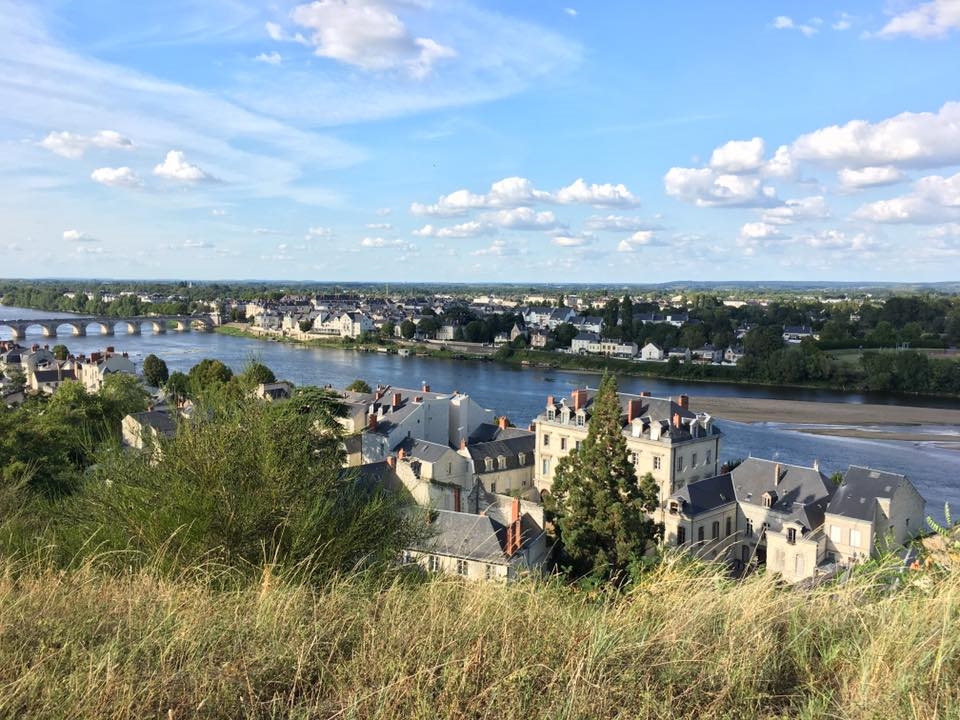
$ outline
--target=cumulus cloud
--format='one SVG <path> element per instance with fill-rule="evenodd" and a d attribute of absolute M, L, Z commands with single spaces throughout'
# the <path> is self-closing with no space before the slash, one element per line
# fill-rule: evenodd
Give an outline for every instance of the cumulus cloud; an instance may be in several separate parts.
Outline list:
<path fill-rule="evenodd" d="M 810 197 L 786 200 L 782 205 L 765 210 L 762 218 L 765 223 L 777 225 L 787 225 L 803 221 L 824 219 L 830 216 L 830 211 L 823 196 L 810 196 Z"/>
<path fill-rule="evenodd" d="M 787 145 L 781 145 L 777 149 L 773 156 L 760 169 L 762 176 L 787 178 L 795 176 L 796 168 L 790 149 Z"/>
<path fill-rule="evenodd" d="M 839 19 L 830 25 L 834 31 L 844 31 L 850 29 L 852 26 L 853 17 L 844 11 L 839 14 Z"/>
<path fill-rule="evenodd" d="M 386 248 L 399 248 L 405 250 L 410 250 L 415 249 L 415 246 L 401 239 L 386 239 L 379 237 L 366 237 L 361 240 L 360 246 L 364 248 L 375 248 L 379 249 Z"/>
<path fill-rule="evenodd" d="M 531 180 L 521 177 L 508 177 L 493 183 L 488 194 L 479 194 L 463 189 L 440 197 L 435 204 L 412 203 L 410 211 L 416 215 L 452 216 L 461 215 L 471 210 L 486 209 L 517 208 L 537 203 L 561 204 L 565 205 L 582 204 L 598 207 L 631 207 L 639 204 L 639 200 L 622 184 L 588 184 L 581 178 L 555 192 L 544 191 L 536 188 Z"/>
<path fill-rule="evenodd" d="M 86 136 L 65 131 L 52 131 L 38 144 L 46 149 L 63 157 L 74 159 L 82 157 L 88 148 L 93 147 L 104 149 L 113 149 L 128 150 L 134 147 L 131 140 L 112 130 L 102 130 L 91 136 Z"/>
<path fill-rule="evenodd" d="M 476 250 L 470 253 L 474 256 L 483 256 L 487 255 L 501 257 L 503 256 L 516 255 L 517 253 L 516 249 L 508 246 L 505 240 L 501 239 L 495 239 L 488 247 Z"/>
<path fill-rule="evenodd" d="M 213 209 L 209 212 L 213 216 L 218 217 L 227 216 L 227 211 L 223 209 Z"/>
<path fill-rule="evenodd" d="M 740 175 L 718 173 L 710 168 L 691 168 L 673 167 L 664 176 L 665 190 L 667 195 L 692 203 L 699 207 L 762 207 L 776 204 L 776 192 L 772 187 L 764 186 L 759 178 Z"/>
<path fill-rule="evenodd" d="M 818 18 L 814 18 L 807 24 L 796 23 L 790 16 L 777 16 L 772 23 L 773 28 L 779 30 L 795 30 L 801 33 L 807 37 L 810 37 L 818 31 L 814 25 L 818 25 L 823 21 Z"/>
<path fill-rule="evenodd" d="M 434 227 L 431 223 L 411 232 L 414 236 L 421 237 L 452 238 L 468 238 L 477 237 L 494 233 L 496 231 L 494 227 L 488 223 L 477 221 L 470 221 L 447 227 Z"/>
<path fill-rule="evenodd" d="M 456 50 L 432 38 L 412 36 L 402 20 L 382 0 L 316 0 L 310 3 L 298 5 L 289 13 L 293 23 L 308 32 L 308 38 L 299 32 L 289 33 L 276 23 L 267 23 L 266 28 L 271 38 L 278 41 L 291 41 L 311 45 L 316 56 L 329 58 L 368 71 L 402 71 L 414 78 L 421 79 L 430 75 L 439 61 L 456 57 Z"/>
<path fill-rule="evenodd" d="M 638 217 L 612 215 L 600 216 L 595 215 L 588 218 L 584 223 L 584 228 L 593 231 L 624 231 L 633 232 L 643 230 L 657 230 L 662 229 L 660 225 L 655 224 Z"/>
<path fill-rule="evenodd" d="M 869 203 L 861 206 L 853 213 L 856 219 L 865 220 L 877 223 L 903 223 L 926 224 L 960 220 L 960 172 L 950 177 L 936 176 L 925 177 L 915 182 L 911 193 L 901 196 Z"/>
<path fill-rule="evenodd" d="M 720 173 L 743 173 L 758 170 L 764 163 L 765 148 L 763 138 L 755 137 L 750 140 L 744 141 L 731 141 L 713 150 L 710 160 L 710 167 Z"/>
<path fill-rule="evenodd" d="M 536 211 L 529 207 L 520 207 L 513 209 L 507 209 L 485 214 L 480 219 L 501 228 L 520 230 L 548 230 L 557 227 L 557 219 L 552 211 Z"/>
<path fill-rule="evenodd" d="M 902 171 L 892 166 L 871 166 L 859 169 L 843 168 L 838 173 L 839 182 L 843 188 L 851 190 L 895 184 L 902 181 L 906 176 Z"/>
<path fill-rule="evenodd" d="M 925 2 L 894 16 L 876 35 L 887 38 L 904 35 L 922 39 L 946 37 L 951 31 L 960 29 L 960 3 L 955 0 L 934 0 L 930 2 Z"/>
<path fill-rule="evenodd" d="M 830 250 L 848 252 L 862 252 L 872 250 L 878 246 L 877 241 L 865 233 L 848 234 L 838 230 L 826 230 L 815 234 L 804 236 L 798 239 L 801 243 L 808 247 L 820 250 Z"/>
<path fill-rule="evenodd" d="M 960 102 L 945 103 L 938 112 L 912 113 L 908 112 L 874 123 L 856 119 L 841 126 L 833 125 L 801 136 L 792 144 L 791 152 L 797 159 L 844 166 L 852 169 L 891 165 L 906 167 L 942 167 L 960 162 Z"/>
<path fill-rule="evenodd" d="M 560 234 L 556 235 L 552 238 L 552 242 L 556 245 L 562 247 L 581 247 L 593 244 L 596 240 L 596 236 L 588 232 L 576 234 Z"/>
<path fill-rule="evenodd" d="M 565 14 L 566 14 L 571 17 L 576 17 L 578 13 L 576 9 L 569 7 L 565 7 L 564 10 Z"/>
<path fill-rule="evenodd" d="M 172 150 L 167 153 L 164 161 L 154 167 L 153 173 L 158 176 L 176 181 L 189 183 L 214 180 L 212 176 L 198 166 L 187 162 L 183 152 L 176 150 Z"/>
<path fill-rule="evenodd" d="M 73 229 L 63 231 L 63 240 L 73 242 L 91 242 L 96 239 L 84 232 L 74 229 Z"/>
<path fill-rule="evenodd" d="M 652 230 L 642 230 L 633 233 L 630 237 L 620 241 L 617 247 L 617 252 L 627 253 L 634 252 L 643 247 L 664 244 L 658 241 Z"/>
<path fill-rule="evenodd" d="M 391 223 L 367 223 L 366 226 L 367 229 L 382 230 L 389 230 L 393 227 Z"/>
<path fill-rule="evenodd" d="M 269 53 L 259 53 L 254 59 L 255 61 L 273 65 L 278 65 L 282 63 L 282 57 L 278 52 L 274 51 Z"/>
<path fill-rule="evenodd" d="M 198 240 L 187 240 L 183 242 L 183 247 L 187 249 L 207 249 L 215 247 L 214 244 L 208 241 Z"/>
<path fill-rule="evenodd" d="M 778 226 L 765 222 L 748 222 L 743 225 L 739 233 L 739 239 L 748 241 L 755 240 L 764 240 L 784 237 Z"/>
<path fill-rule="evenodd" d="M 91 179 L 101 184 L 112 187 L 138 188 L 142 186 L 142 181 L 131 168 L 124 166 L 116 168 L 105 167 L 96 169 L 91 173 Z"/>
<path fill-rule="evenodd" d="M 324 226 L 311 226 L 306 232 L 305 239 L 310 240 L 310 239 L 327 238 L 332 237 L 333 233 L 332 229 Z"/>

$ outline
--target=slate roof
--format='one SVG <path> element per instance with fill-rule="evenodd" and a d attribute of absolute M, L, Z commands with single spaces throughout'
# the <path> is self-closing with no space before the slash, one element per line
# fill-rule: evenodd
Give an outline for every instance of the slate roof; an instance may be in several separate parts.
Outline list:
<path fill-rule="evenodd" d="M 491 458 L 494 462 L 491 472 L 501 472 L 498 462 L 500 456 L 505 457 L 506 469 L 510 470 L 522 467 L 533 467 L 535 460 L 536 434 L 528 431 L 523 431 L 522 435 L 480 443 L 468 445 L 467 449 L 474 463 L 474 469 L 477 474 L 486 474 L 486 458 Z M 520 453 L 525 454 L 525 464 L 521 465 L 518 458 Z"/>
<path fill-rule="evenodd" d="M 422 462 L 435 463 L 439 461 L 448 453 L 454 451 L 448 446 L 430 442 L 413 438 L 405 438 L 393 448 L 393 453 L 402 449 L 407 457 L 414 460 L 419 460 Z"/>
<path fill-rule="evenodd" d="M 50 370 L 38 370 L 33 373 L 38 384 L 53 382 L 58 382 L 72 380 L 76 380 L 76 376 L 74 370 L 61 370 L 54 369 Z"/>
<path fill-rule="evenodd" d="M 823 515 L 834 490 L 828 480 L 819 470 L 756 458 L 749 458 L 731 471 L 733 485 L 738 502 L 763 506 L 764 493 L 771 493 L 776 496 L 771 509 L 784 515 L 786 521 L 795 520 L 812 530 L 823 524 Z M 775 482 L 775 468 L 780 465 L 780 482 Z"/>
<path fill-rule="evenodd" d="M 675 493 L 673 497 L 684 501 L 683 513 L 692 516 L 715 509 L 726 504 L 737 502 L 730 473 L 720 475 L 689 483 Z"/>
<path fill-rule="evenodd" d="M 469 444 L 490 442 L 496 440 L 505 440 L 517 437 L 525 437 L 529 435 L 536 435 L 528 430 L 515 427 L 500 428 L 499 425 L 490 423 L 481 423 L 469 437 L 468 442 Z"/>
<path fill-rule="evenodd" d="M 877 498 L 891 498 L 902 483 L 909 482 L 904 475 L 851 465 L 846 472 L 842 483 L 835 493 L 826 509 L 829 513 L 861 520 L 872 521 L 875 516 L 875 509 Z"/>
<path fill-rule="evenodd" d="M 434 521 L 431 526 L 435 534 L 419 543 L 415 548 L 427 552 L 489 563 L 508 564 L 509 560 L 505 555 L 506 527 L 487 515 L 476 515 L 436 509 Z"/>

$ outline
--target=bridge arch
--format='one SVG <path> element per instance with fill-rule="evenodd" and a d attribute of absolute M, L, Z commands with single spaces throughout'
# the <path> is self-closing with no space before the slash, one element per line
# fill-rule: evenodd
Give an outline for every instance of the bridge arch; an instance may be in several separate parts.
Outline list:
<path fill-rule="evenodd" d="M 61 330 L 64 328 L 69 328 L 69 332 L 75 337 L 79 337 L 86 336 L 86 323 L 75 321 L 62 321 L 57 324 L 56 329 L 57 334 L 61 334 Z"/>
<path fill-rule="evenodd" d="M 114 336 L 115 332 L 114 325 L 110 322 L 95 320 L 93 321 L 86 321 L 84 325 L 85 332 L 88 332 L 91 327 L 98 329 L 100 336 Z"/>

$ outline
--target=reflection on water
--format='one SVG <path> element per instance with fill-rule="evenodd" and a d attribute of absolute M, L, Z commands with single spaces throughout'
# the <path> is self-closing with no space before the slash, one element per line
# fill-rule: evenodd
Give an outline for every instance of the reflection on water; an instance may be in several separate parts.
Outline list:
<path fill-rule="evenodd" d="M 142 335 L 129 335 L 119 326 L 114 337 L 102 337 L 91 328 L 88 337 L 65 336 L 44 339 L 38 327 L 28 332 L 26 343 L 66 344 L 71 351 L 88 353 L 110 345 L 128 353 L 138 366 L 147 354 L 154 353 L 165 360 L 171 370 L 186 371 L 204 357 L 218 358 L 237 371 L 253 358 L 269 366 L 278 376 L 299 384 L 344 386 L 357 378 L 404 387 L 420 386 L 424 381 L 439 391 L 459 390 L 473 396 L 479 403 L 509 417 L 516 425 L 526 425 L 543 409 L 548 395 L 563 396 L 576 386 L 596 386 L 598 379 L 595 374 L 539 369 L 525 369 L 479 361 L 453 361 L 290 345 L 200 332 L 154 334 L 145 326 Z M 726 459 L 751 455 L 809 466 L 816 458 L 828 474 L 854 463 L 909 475 L 928 502 L 928 511 L 940 518 L 945 500 L 960 508 L 960 452 L 924 442 L 870 440 L 807 435 L 780 424 L 721 422 L 725 434 L 721 456 Z M 826 391 L 700 383 L 688 384 L 654 379 L 629 377 L 619 379 L 623 392 L 649 391 L 658 396 L 675 396 L 682 393 L 730 397 L 757 397 L 838 402 L 880 401 L 903 404 L 900 399 L 888 397 L 874 398 Z M 0 318 L 24 319 L 70 315 L 0 307 Z M 957 429 L 946 426 L 910 426 L 902 431 L 944 435 L 945 441 L 957 436 Z M 925 406 L 957 407 L 955 400 L 923 399 Z M 0 339 L 10 338 L 9 328 L 0 327 Z M 921 404 L 911 398 L 909 404 Z"/>

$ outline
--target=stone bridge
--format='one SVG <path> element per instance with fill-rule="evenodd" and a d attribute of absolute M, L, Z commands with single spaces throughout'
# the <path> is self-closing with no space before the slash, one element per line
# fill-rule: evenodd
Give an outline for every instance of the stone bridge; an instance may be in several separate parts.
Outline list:
<path fill-rule="evenodd" d="M 120 317 L 78 317 L 62 318 L 10 320 L 0 320 L 0 327 L 10 327 L 13 340 L 21 340 L 25 338 L 28 329 L 39 327 L 44 337 L 57 337 L 60 330 L 67 328 L 72 336 L 85 336 L 91 327 L 98 329 L 101 336 L 113 336 L 117 327 L 124 327 L 129 335 L 141 335 L 143 326 L 148 326 L 156 334 L 162 334 L 170 330 L 183 332 L 193 329 L 210 332 L 216 324 L 210 315 L 196 315 L 194 316 L 148 316 L 124 318 Z"/>

